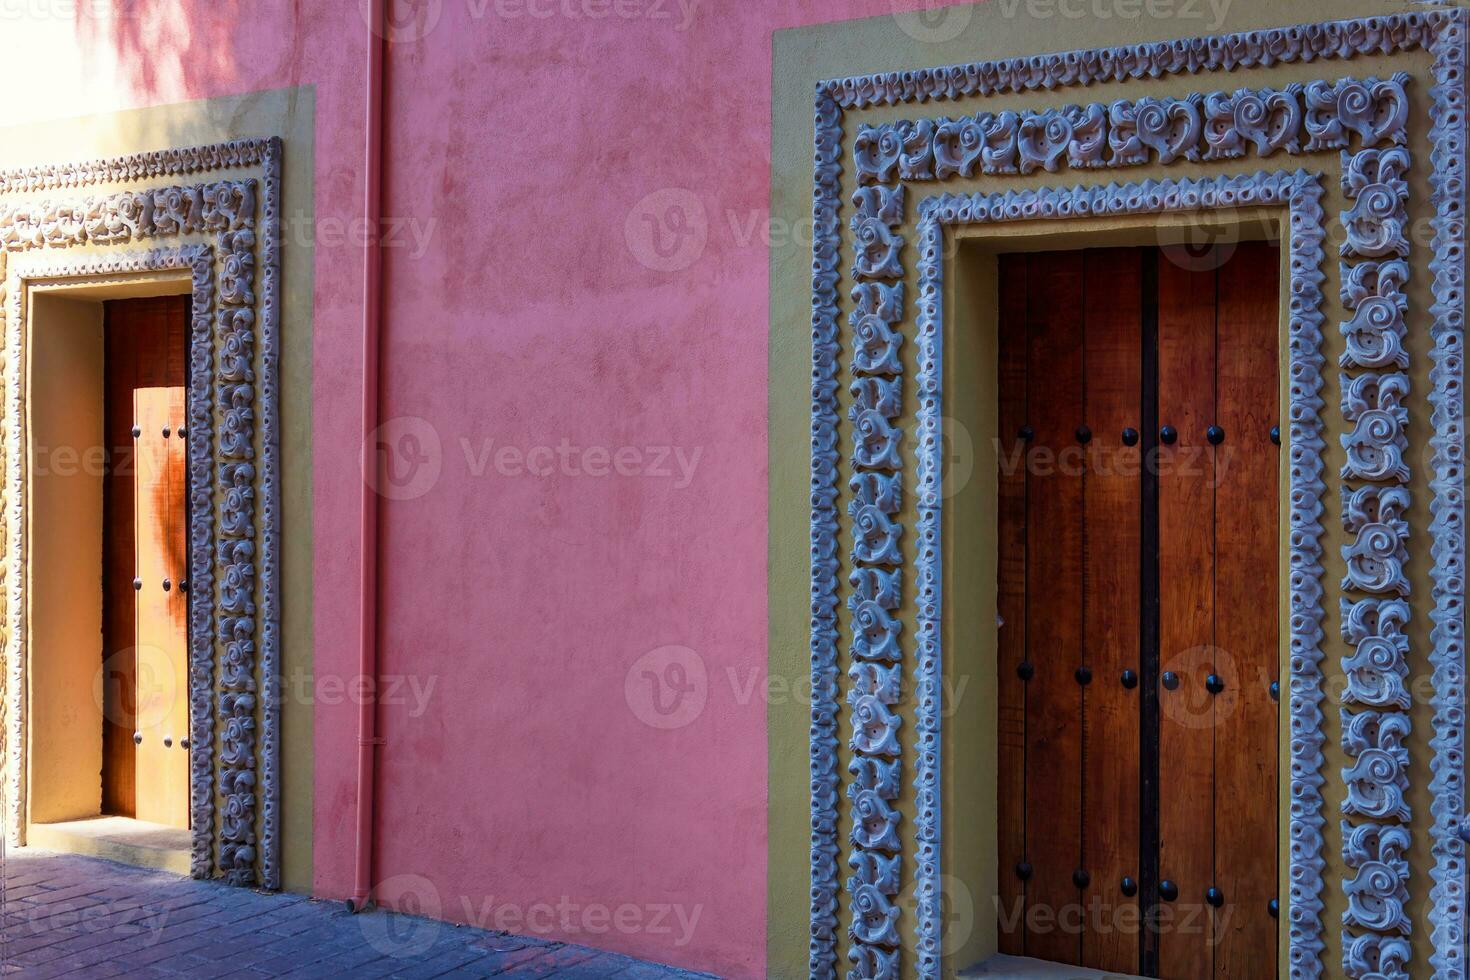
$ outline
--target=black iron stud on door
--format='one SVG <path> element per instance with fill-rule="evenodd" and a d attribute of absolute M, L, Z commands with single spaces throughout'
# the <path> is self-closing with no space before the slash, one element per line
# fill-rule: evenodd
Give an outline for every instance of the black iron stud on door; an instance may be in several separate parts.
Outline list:
<path fill-rule="evenodd" d="M 1209 443 L 1217 446 L 1224 441 L 1225 435 L 1224 429 L 1217 425 L 1212 425 L 1207 429 L 1206 436 Z"/>
<path fill-rule="evenodd" d="M 1160 440 L 1167 445 L 1172 445 L 1177 441 L 1178 435 L 1177 431 L 1173 426 L 1165 425 L 1160 430 Z"/>

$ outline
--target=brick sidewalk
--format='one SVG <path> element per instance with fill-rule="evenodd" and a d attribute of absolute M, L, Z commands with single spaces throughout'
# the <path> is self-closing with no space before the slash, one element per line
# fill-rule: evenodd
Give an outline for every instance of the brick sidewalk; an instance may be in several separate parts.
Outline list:
<path fill-rule="evenodd" d="M 289 975 L 295 977 L 553 977 L 571 980 L 679 980 L 703 976 L 580 946 L 504 934 L 383 911 L 353 917 L 340 902 L 313 901 L 298 895 L 260 893 L 75 855 L 11 849 L 5 857 L 3 973 L 27 977 L 252 977 Z"/>

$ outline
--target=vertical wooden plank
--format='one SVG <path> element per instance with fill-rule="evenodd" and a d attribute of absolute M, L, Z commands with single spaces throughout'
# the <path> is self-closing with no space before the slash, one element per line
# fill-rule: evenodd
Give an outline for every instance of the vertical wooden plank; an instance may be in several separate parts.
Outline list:
<path fill-rule="evenodd" d="M 187 596 L 179 584 L 187 578 L 185 503 L 187 496 L 186 439 L 178 433 L 187 420 L 185 387 L 180 383 L 167 388 L 171 438 L 167 439 L 167 494 L 165 506 L 168 537 L 164 559 L 167 574 L 173 586 L 167 593 L 168 625 L 167 650 L 172 679 L 172 697 L 167 714 L 167 731 L 171 739 L 165 776 L 164 805 L 172 815 L 171 825 L 188 828 L 189 824 L 189 750 L 185 744 L 190 734 L 187 650 L 188 609 Z M 182 361 L 169 374 L 182 382 Z"/>
<path fill-rule="evenodd" d="M 104 482 L 103 608 L 103 693 L 104 703 L 102 813 L 130 817 L 135 816 L 134 769 L 135 626 L 133 504 L 134 447 L 131 432 L 133 421 L 132 391 L 136 372 L 135 348 L 127 336 L 128 320 L 119 304 L 110 302 L 105 307 L 104 430 L 108 462 Z"/>
<path fill-rule="evenodd" d="M 1074 674 L 1080 663 L 1082 640 L 1082 452 L 1073 433 L 1083 421 L 1082 264 L 1080 252 L 1032 254 L 1028 265 L 1029 377 L 1044 385 L 1045 396 L 1032 399 L 1029 408 L 1035 443 L 1027 484 L 1027 647 L 1034 674 L 1027 691 L 1027 852 L 1034 873 L 1027 886 L 1028 909 L 1039 925 L 1027 935 L 1026 954 L 1065 963 L 1077 963 L 1082 955 L 1079 922 L 1081 895 L 1072 878 L 1081 865 L 1082 694 Z"/>
<path fill-rule="evenodd" d="M 1216 668 L 1228 686 L 1216 699 L 1215 762 L 1217 811 L 1215 825 L 1215 877 L 1225 903 L 1216 913 L 1216 977 L 1274 977 L 1277 972 L 1277 920 L 1268 913 L 1268 902 L 1277 896 L 1278 779 L 1277 704 L 1269 695 L 1269 684 L 1279 676 L 1277 587 L 1279 538 L 1278 485 L 1280 450 L 1270 439 L 1270 428 L 1278 423 L 1278 249 L 1268 242 L 1243 243 L 1219 271 L 1217 400 L 1224 441 L 1216 450 Z"/>
<path fill-rule="evenodd" d="M 1090 881 L 1083 894 L 1087 915 L 1082 964 L 1106 971 L 1136 974 L 1139 960 L 1137 897 L 1124 896 L 1120 884 L 1126 876 L 1139 881 L 1139 790 L 1140 712 L 1138 687 L 1128 688 L 1120 681 L 1124 670 L 1140 670 L 1140 451 L 1136 432 L 1141 424 L 1141 251 L 1131 248 L 1086 251 L 1085 258 L 1086 419 L 1091 431 L 1084 491 L 1084 657 L 1093 679 L 1085 688 L 1083 854 Z M 1134 446 L 1125 445 L 1122 434 L 1128 428 L 1135 430 Z"/>
<path fill-rule="evenodd" d="M 1213 704 L 1204 682 L 1213 667 L 1214 617 L 1214 496 L 1213 461 L 1205 431 L 1215 422 L 1215 270 L 1185 268 L 1161 254 L 1158 263 L 1158 388 L 1160 424 L 1177 430 L 1177 442 L 1161 446 L 1158 457 L 1160 638 L 1159 642 L 1160 758 L 1160 877 L 1177 885 L 1178 898 L 1161 904 L 1159 963 L 1161 977 L 1198 978 L 1210 976 L 1213 970 L 1211 914 L 1204 895 L 1213 882 L 1214 803 L 1213 796 Z M 1178 687 L 1171 691 L 1161 682 L 1167 671 L 1178 677 Z"/>
<path fill-rule="evenodd" d="M 1026 655 L 1026 471 L 1021 430 L 1027 423 L 1027 261 L 1024 253 L 998 256 L 999 317 L 998 506 L 998 781 L 997 785 L 999 874 L 998 879 L 1000 950 L 1016 956 L 1025 953 L 1024 918 L 1025 884 L 1014 871 L 1026 858 L 1026 686 L 1017 672 Z"/>
<path fill-rule="evenodd" d="M 174 825 L 168 801 L 170 748 L 164 745 L 164 738 L 174 736 L 169 727 L 175 690 L 171 656 L 170 594 L 161 587 L 169 572 L 165 558 L 168 538 L 167 500 L 168 442 L 161 434 L 168 422 L 169 388 L 147 387 L 134 390 L 134 415 L 139 428 L 135 498 L 136 573 L 141 587 L 136 590 L 137 654 L 137 731 L 140 738 L 136 751 L 136 813 L 139 820 Z"/>

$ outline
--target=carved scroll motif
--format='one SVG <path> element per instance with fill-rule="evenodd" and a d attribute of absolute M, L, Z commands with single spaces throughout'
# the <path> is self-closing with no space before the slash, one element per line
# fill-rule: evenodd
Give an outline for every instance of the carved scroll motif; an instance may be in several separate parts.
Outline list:
<path fill-rule="evenodd" d="M 955 176 L 1026 174 L 1072 168 L 1112 168 L 1190 160 L 1211 160 L 1346 148 L 1354 138 L 1364 147 L 1386 142 L 1402 144 L 1407 116 L 1407 74 L 1398 73 L 1388 79 L 1348 79 L 1272 88 L 1197 93 L 1178 98 L 1149 97 L 1018 112 L 1008 111 L 861 126 L 854 145 L 854 160 L 860 184 L 946 179 Z"/>
<path fill-rule="evenodd" d="M 1408 551 L 1410 380 L 1405 346 L 1409 241 L 1406 235 L 1409 153 L 1405 145 L 1406 75 L 1389 80 L 1342 81 L 1329 93 L 1319 86 L 1307 87 L 1309 144 L 1315 148 L 1359 146 L 1355 151 L 1342 148 L 1342 189 L 1349 203 L 1341 215 L 1341 296 L 1350 318 L 1339 325 L 1347 345 L 1342 355 L 1341 413 L 1351 430 L 1340 438 L 1347 457 L 1341 471 L 1345 529 L 1356 538 L 1342 550 L 1345 562 L 1342 635 L 1354 648 L 1341 662 L 1349 683 L 1342 694 L 1342 747 L 1349 761 L 1340 772 L 1347 791 L 1341 812 L 1373 823 L 1343 824 L 1345 858 L 1356 874 L 1342 883 L 1349 900 L 1343 951 L 1344 970 L 1355 980 L 1384 976 L 1406 976 L 1410 947 L 1381 933 L 1407 934 L 1408 865 L 1401 855 L 1408 846 L 1412 813 L 1408 800 L 1411 727 L 1407 689 L 1409 586 L 1405 573 Z"/>
<path fill-rule="evenodd" d="M 850 778 L 847 788 L 853 811 L 847 890 L 852 913 L 849 956 L 853 978 L 898 978 L 901 969 L 898 896 L 902 881 L 901 817 L 897 805 L 902 783 L 899 704 L 903 686 L 902 626 L 895 614 L 902 601 L 902 526 L 896 518 L 902 506 L 902 431 L 894 425 L 902 410 L 904 369 L 901 356 L 904 285 L 900 280 L 902 241 L 894 230 L 903 222 L 904 188 L 867 187 L 856 191 L 851 225 L 856 241 L 854 307 L 849 318 L 853 339 L 850 421 L 853 425 L 849 514 L 853 524 L 850 663 L 848 700 L 852 718 Z M 980 134 L 974 126 L 935 126 L 933 165 L 943 171 L 968 168 L 980 152 Z M 898 165 L 903 141 L 896 135 L 860 151 L 887 169 Z M 918 164 L 911 156 L 903 162 L 907 168 Z"/>

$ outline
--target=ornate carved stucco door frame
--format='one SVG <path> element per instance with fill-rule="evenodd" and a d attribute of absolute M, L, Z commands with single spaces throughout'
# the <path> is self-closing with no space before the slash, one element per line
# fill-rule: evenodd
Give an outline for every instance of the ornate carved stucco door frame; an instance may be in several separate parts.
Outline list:
<path fill-rule="evenodd" d="M 189 600 L 192 874 L 241 884 L 280 885 L 279 412 L 282 144 L 278 138 L 261 138 L 0 173 L 0 325 L 3 329 L 5 536 L 0 618 L 4 642 L 3 765 L 6 831 L 12 844 L 24 844 L 26 813 L 27 668 L 26 585 L 26 394 L 27 292 L 31 283 L 119 284 L 171 271 L 189 276 L 191 292 L 189 422 Z"/>
<path fill-rule="evenodd" d="M 1431 777 L 1429 927 L 1435 976 L 1465 977 L 1465 861 L 1457 829 L 1464 807 L 1464 545 L 1463 318 L 1467 11 L 1434 11 L 835 80 L 818 85 L 815 113 L 811 511 L 811 975 L 835 977 L 843 945 L 855 976 L 939 975 L 942 969 L 943 525 L 942 460 L 945 228 L 953 225 L 1275 204 L 1287 208 L 1290 252 L 1290 720 L 1288 967 L 1294 978 L 1322 975 L 1325 805 L 1323 795 L 1324 618 L 1341 603 L 1342 741 L 1342 821 L 1343 969 L 1349 976 L 1409 975 L 1409 844 L 1416 829 L 1408 810 L 1410 747 L 1426 756 Z M 1420 457 L 1430 493 L 1428 645 L 1430 730 L 1406 742 L 1410 653 L 1401 615 L 1409 597 L 1409 414 L 1406 335 L 1412 321 L 1403 284 L 1413 266 L 1429 270 L 1429 391 L 1415 393 L 1433 428 Z M 1222 177 L 1025 189 L 1030 174 L 1314 153 L 1341 152 L 1342 212 L 1323 213 L 1320 177 L 1302 172 L 1242 172 Z M 1408 222 L 1410 148 L 1423 132 L 1411 130 L 1407 85 L 1427 87 L 1432 242 L 1411 255 Z M 1217 76 L 1187 98 L 1144 95 L 1147 79 L 1263 68 L 1294 62 L 1318 63 L 1322 78 L 1305 85 L 1240 88 Z M 1012 111 L 998 98 L 1010 95 L 1137 80 L 1142 98 Z M 1341 315 L 1340 405 L 1327 409 L 1321 395 L 1323 307 Z M 1351 59 L 1428 52 L 1433 67 L 1419 77 L 1351 77 Z M 1340 500 L 1342 582 L 1324 582 L 1321 516 L 1329 485 Z M 977 176 L 1002 178 L 1005 193 L 927 196 L 907 212 L 926 182 Z M 1339 252 L 1341 310 L 1322 302 L 1323 239 L 1331 231 Z M 844 113 L 910 104 L 918 116 L 843 129 Z M 906 332 L 917 346 L 916 407 L 905 405 Z M 917 249 L 917 295 L 905 309 L 905 249 Z M 1327 438 L 1342 443 L 1342 472 L 1327 472 Z M 916 683 L 910 727 L 902 715 L 906 677 Z M 843 257 L 851 257 L 851 305 L 842 300 Z M 903 480 L 915 477 L 917 506 L 904 508 Z M 912 922 L 904 922 L 898 895 L 912 888 Z M 849 518 L 845 586 L 840 499 Z M 851 237 L 842 235 L 844 197 L 851 192 Z M 853 717 L 844 744 L 839 705 L 847 703 Z M 903 419 L 916 429 L 912 450 L 904 444 Z M 917 637 L 905 650 L 904 621 Z M 916 826 L 902 827 L 908 804 Z"/>

